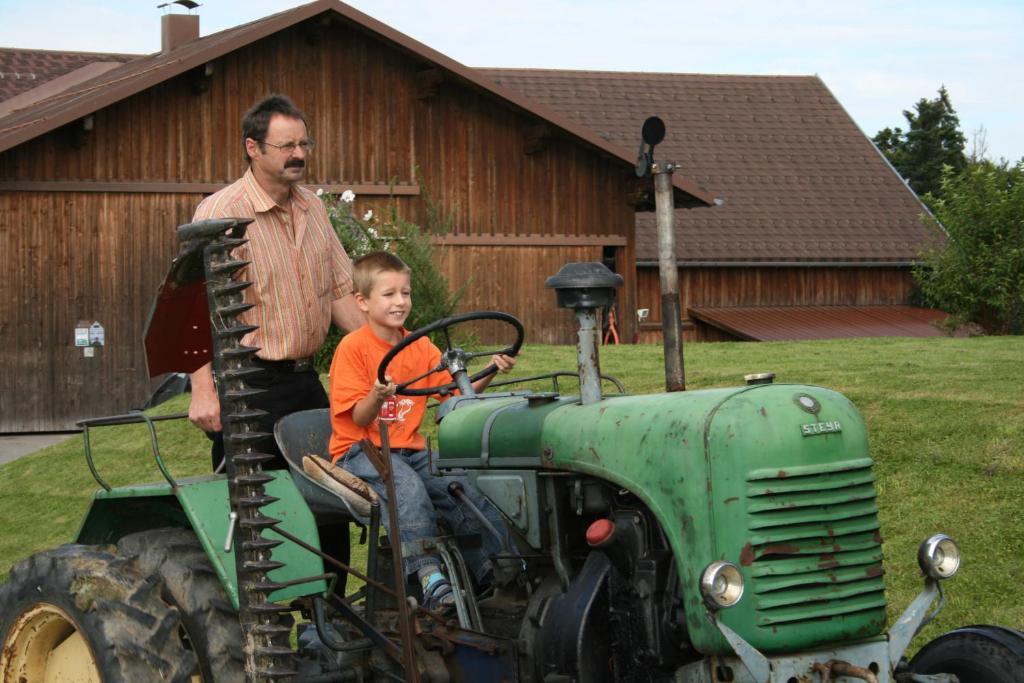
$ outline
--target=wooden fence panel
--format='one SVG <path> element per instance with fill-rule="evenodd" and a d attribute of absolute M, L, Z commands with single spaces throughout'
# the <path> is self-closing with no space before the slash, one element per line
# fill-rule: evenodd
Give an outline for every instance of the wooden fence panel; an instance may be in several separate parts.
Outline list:
<path fill-rule="evenodd" d="M 448 247 L 438 251 L 439 265 L 454 286 L 467 285 L 459 307 L 460 312 L 479 310 L 499 310 L 513 314 L 524 323 L 527 343 L 572 344 L 576 343 L 574 318 L 571 312 L 557 307 L 554 290 L 545 288 L 544 281 L 569 261 L 600 261 L 601 247 Z M 499 323 L 482 328 L 481 342 L 502 342 L 508 339 L 507 333 Z"/>
<path fill-rule="evenodd" d="M 892 305 L 908 304 L 914 287 L 909 268 L 897 266 L 845 267 L 751 267 L 680 268 L 679 279 L 681 308 L 684 318 L 684 336 L 687 340 L 718 341 L 722 339 L 720 332 L 713 332 L 705 325 L 691 325 L 685 313 L 688 307 L 715 307 L 766 306 Z M 659 277 L 657 268 L 637 268 L 637 308 L 650 308 L 650 317 L 641 331 L 641 342 L 660 341 L 661 302 Z"/>

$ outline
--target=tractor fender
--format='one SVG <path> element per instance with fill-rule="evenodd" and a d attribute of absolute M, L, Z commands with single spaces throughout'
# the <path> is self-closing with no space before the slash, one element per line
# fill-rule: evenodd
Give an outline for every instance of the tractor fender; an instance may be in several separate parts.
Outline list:
<path fill-rule="evenodd" d="M 206 552 L 234 608 L 238 609 L 238 587 L 233 545 L 225 550 L 231 524 L 227 480 L 222 474 L 178 480 L 175 487 L 165 482 L 97 491 L 76 538 L 76 542 L 89 545 L 113 544 L 128 534 L 169 527 L 189 528 L 193 531 Z M 268 471 L 275 479 L 266 485 L 267 494 L 279 499 L 263 509 L 267 515 L 279 520 L 281 528 L 314 548 L 320 549 L 320 540 L 314 518 L 287 470 Z M 306 577 L 322 576 L 324 572 L 323 559 L 268 529 L 265 533 L 266 538 L 283 541 L 273 552 L 273 559 L 286 565 L 270 572 L 270 579 L 283 583 Z M 270 595 L 272 602 L 325 592 L 328 584 L 322 578 L 284 588 Z"/>

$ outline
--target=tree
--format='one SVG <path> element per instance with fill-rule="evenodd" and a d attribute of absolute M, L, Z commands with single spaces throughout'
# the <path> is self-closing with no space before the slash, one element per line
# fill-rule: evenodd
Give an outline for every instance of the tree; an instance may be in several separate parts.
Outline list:
<path fill-rule="evenodd" d="M 927 303 L 950 313 L 952 325 L 972 322 L 995 334 L 1024 334 L 1024 158 L 1012 167 L 1006 160 L 998 164 L 985 160 L 969 164 L 960 174 L 947 166 L 941 182 L 942 198 L 930 197 L 935 218 L 925 217 L 936 231 L 944 229 L 946 239 L 942 246 L 928 248 L 922 254 L 923 262 L 913 271 Z"/>
<path fill-rule="evenodd" d="M 912 189 L 921 197 L 930 194 L 936 197 L 941 196 L 943 167 L 948 166 L 957 172 L 965 168 L 967 159 L 964 153 L 965 137 L 959 128 L 959 120 L 951 103 L 948 93 L 944 86 L 939 89 L 937 98 L 930 100 L 922 98 L 914 106 L 915 112 L 902 111 L 910 129 L 904 132 L 901 128 L 886 128 L 875 135 L 873 141 L 899 173 L 910 182 Z"/>

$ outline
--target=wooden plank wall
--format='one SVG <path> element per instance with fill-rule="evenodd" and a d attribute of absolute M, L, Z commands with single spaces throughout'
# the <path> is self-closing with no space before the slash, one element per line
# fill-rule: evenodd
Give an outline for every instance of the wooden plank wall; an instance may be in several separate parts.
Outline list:
<path fill-rule="evenodd" d="M 154 197 L 128 194 L 66 193 L 56 196 L 47 193 L 0 193 L 0 251 L 5 257 L 0 277 L 0 388 L 0 432 L 60 430 L 72 428 L 75 420 L 98 414 L 124 412 L 141 404 L 149 392 L 141 336 L 153 297 L 176 247 L 172 231 L 147 229 L 156 217 L 161 225 L 176 225 L 182 217 L 191 215 L 195 197 L 167 194 Z M 84 357 L 82 348 L 74 348 L 74 327 L 79 320 L 98 321 L 105 327 L 106 345 L 92 358 Z"/>
<path fill-rule="evenodd" d="M 600 247 L 447 247 L 439 256 L 446 272 L 460 274 L 453 282 L 469 284 L 460 306 L 461 310 L 499 310 L 513 313 L 524 323 L 527 343 L 558 344 L 576 343 L 575 320 L 571 312 L 557 307 L 555 291 L 544 287 L 545 280 L 569 261 L 600 261 Z M 483 341 L 504 341 L 509 339 L 505 326 L 495 324 L 482 328 L 481 335 Z M 530 306 L 512 312 L 504 302 L 532 301 Z"/>
<path fill-rule="evenodd" d="M 720 341 L 731 337 L 704 325 L 692 325 L 686 316 L 686 308 L 706 306 L 869 305 L 887 305 L 908 304 L 913 286 L 909 268 L 903 267 L 750 267 L 697 267 L 679 268 L 679 279 L 681 309 L 684 316 L 684 339 L 688 341 Z M 650 316 L 640 335 L 642 342 L 660 342 L 661 303 L 658 268 L 637 268 L 637 308 L 650 308 Z"/>
<path fill-rule="evenodd" d="M 0 249 L 6 265 L 0 272 L 0 389 L 0 432 L 68 429 L 81 417 L 122 412 L 139 404 L 148 391 L 142 353 L 142 330 L 153 295 L 175 250 L 173 227 L 188 221 L 202 196 L 185 190 L 65 192 L 51 182 L 160 183 L 230 183 L 245 171 L 238 124 L 246 107 L 270 92 L 287 92 L 311 117 L 310 133 L 319 143 L 308 164 L 309 185 L 419 185 L 432 193 L 443 213 L 451 214 L 453 236 L 494 238 L 506 247 L 456 246 L 439 248 L 439 258 L 454 284 L 473 277 L 463 309 L 500 308 L 523 317 L 531 341 L 572 342 L 574 324 L 571 315 L 554 307 L 554 294 L 542 288 L 544 279 L 569 260 L 601 260 L 603 235 L 616 247 L 620 273 L 632 273 L 634 212 L 626 196 L 631 167 L 561 134 L 534 139 L 538 119 L 454 78 L 443 80 L 436 92 L 424 92 L 420 73 L 431 65 L 336 20 L 328 27 L 317 18 L 215 59 L 210 79 L 184 74 L 95 112 L 90 133 L 75 122 L 0 154 L 0 182 L 40 182 L 40 192 L 0 191 Z M 71 346 L 74 323 L 79 319 L 99 320 L 106 328 L 109 344 L 90 360 Z M 398 213 L 421 223 L 426 213 L 422 195 L 397 197 Z M 355 213 L 384 210 L 387 197 L 367 195 L 357 198 Z M 628 276 L 623 300 L 632 308 L 633 280 Z"/>
<path fill-rule="evenodd" d="M 629 166 L 559 134 L 547 139 L 541 151 L 527 155 L 525 145 L 537 118 L 500 103 L 495 98 L 455 80 L 443 81 L 436 94 L 417 98 L 417 78 L 425 64 L 362 33 L 341 27 L 325 34 L 316 20 L 284 31 L 218 59 L 205 90 L 197 94 L 192 76 L 180 76 L 97 112 L 83 147 L 70 148 L 71 130 L 44 135 L 0 155 L 0 179 L 49 180 L 231 182 L 245 171 L 238 126 L 242 113 L 251 103 L 271 92 L 287 92 L 311 117 L 311 133 L 319 143 L 309 162 L 309 183 L 416 183 L 417 173 L 445 213 L 453 215 L 456 234 L 493 235 L 633 235 L 633 213 L 626 199 Z M 404 208 L 414 220 L 422 217 L 421 199 Z"/>

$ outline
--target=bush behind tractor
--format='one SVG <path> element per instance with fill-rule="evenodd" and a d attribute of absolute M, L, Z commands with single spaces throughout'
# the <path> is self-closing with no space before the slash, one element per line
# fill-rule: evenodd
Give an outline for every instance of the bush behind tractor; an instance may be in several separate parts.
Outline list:
<path fill-rule="evenodd" d="M 522 342 L 522 325 L 506 313 L 472 314 L 445 319 L 409 336 L 440 333 L 452 385 L 429 390 L 453 394 L 437 408 L 437 472 L 463 471 L 502 512 L 516 537 L 494 560 L 494 582 L 476 586 L 461 555 L 481 539 L 440 533 L 423 549 L 441 556 L 458 597 L 454 614 L 428 612 L 401 573 L 402 546 L 382 533 L 382 501 L 323 462 L 330 426 L 327 411 L 300 412 L 279 421 L 274 431 L 290 469 L 264 471 L 257 411 L 248 407 L 255 350 L 240 343 L 252 328 L 240 323 L 247 283 L 234 277 L 246 265 L 231 254 L 243 242 L 246 220 L 225 219 L 180 226 L 181 248 L 158 300 L 149 330 L 195 368 L 212 358 L 221 398 L 227 456 L 225 473 L 176 480 L 159 454 L 153 417 L 140 413 L 83 422 L 87 463 L 100 485 L 74 544 L 36 554 L 16 566 L 0 589 L 0 679 L 5 683 L 195 681 L 520 681 L 534 683 L 629 681 L 800 683 L 1020 681 L 1024 665 L 1024 634 L 991 625 L 957 629 L 925 645 L 909 663 L 903 655 L 916 632 L 941 608 L 944 582 L 956 573 L 960 558 L 955 541 L 938 533 L 919 547 L 922 590 L 887 632 L 882 547 L 866 425 L 853 403 L 834 391 L 815 386 L 774 383 L 770 374 L 750 376 L 742 387 L 632 396 L 599 371 L 598 310 L 609 304 L 621 279 L 599 264 L 569 264 L 547 282 L 578 321 L 578 395 L 563 395 L 552 372 L 552 391 L 517 390 L 512 383 L 476 396 L 467 366 L 476 355 L 455 347 L 453 327 L 480 317 L 509 325 L 513 353 Z M 165 482 L 116 488 L 108 485 L 93 464 L 89 429 L 126 422 L 144 422 L 153 434 L 153 453 Z M 348 524 L 362 526 L 368 557 L 366 572 L 350 565 Z M 378 465 L 389 486 L 386 430 Z M 481 515 L 457 488 L 450 490 L 470 515 Z M 345 596 L 349 576 L 363 580 L 361 589 Z M 405 346 L 403 341 L 381 364 L 379 375 Z M 174 330 L 193 328 L 201 332 L 188 338 Z"/>

